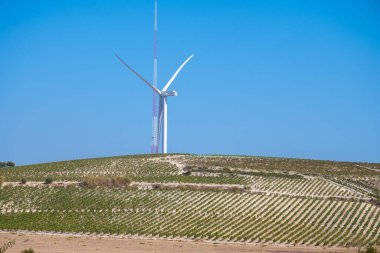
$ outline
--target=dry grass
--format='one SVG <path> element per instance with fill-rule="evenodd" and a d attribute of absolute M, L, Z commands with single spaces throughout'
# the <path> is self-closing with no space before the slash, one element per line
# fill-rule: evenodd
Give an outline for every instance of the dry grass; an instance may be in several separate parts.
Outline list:
<path fill-rule="evenodd" d="M 82 180 L 81 185 L 81 186 L 86 187 L 128 187 L 132 181 L 128 178 L 124 177 L 87 177 Z"/>
<path fill-rule="evenodd" d="M 238 193 L 246 192 L 248 188 L 244 187 L 244 188 L 236 186 L 227 186 L 229 187 L 223 186 L 203 185 L 179 185 L 181 184 L 175 185 L 166 185 L 157 183 L 152 185 L 153 190 L 154 189 L 161 190 L 181 190 L 202 191 L 217 191 L 215 192 L 224 191 Z"/>
<path fill-rule="evenodd" d="M 5 181 L 5 178 L 2 176 L 0 176 L 0 188 Z"/>

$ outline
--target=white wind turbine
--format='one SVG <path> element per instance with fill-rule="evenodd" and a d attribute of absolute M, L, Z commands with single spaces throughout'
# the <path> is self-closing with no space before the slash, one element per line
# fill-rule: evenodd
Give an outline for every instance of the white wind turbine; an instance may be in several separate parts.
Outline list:
<path fill-rule="evenodd" d="M 115 53 L 115 55 L 123 64 L 143 81 L 152 88 L 154 92 L 156 92 L 159 96 L 159 101 L 158 124 L 158 136 L 160 136 L 162 130 L 162 153 L 167 154 L 167 120 L 168 116 L 167 107 L 167 97 L 172 96 L 177 96 L 178 94 L 175 90 L 167 91 L 167 90 L 173 82 L 181 70 L 194 55 L 194 54 L 189 57 L 178 69 L 164 87 L 161 91 L 155 87 L 140 75 L 134 70 Z"/>

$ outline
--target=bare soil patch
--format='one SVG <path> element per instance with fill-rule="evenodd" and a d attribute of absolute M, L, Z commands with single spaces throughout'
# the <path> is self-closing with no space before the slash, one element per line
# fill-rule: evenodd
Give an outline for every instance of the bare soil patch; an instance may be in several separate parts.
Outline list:
<path fill-rule="evenodd" d="M 122 252 L 150 253 L 157 252 L 174 253 L 178 252 L 189 253 L 201 252 L 214 253 L 241 252 L 270 253 L 288 253 L 333 252 L 357 252 L 356 248 L 332 248 L 310 247 L 288 246 L 261 246 L 246 244 L 234 244 L 218 243 L 181 241 L 153 240 L 106 237 L 78 236 L 62 235 L 35 234 L 2 232 L 0 235 L 0 245 L 10 240 L 15 240 L 17 244 L 7 251 L 9 253 L 15 253 L 27 248 L 33 248 L 36 252 L 43 253 L 65 253 L 84 252 L 82 253 L 103 252 L 117 253 Z"/>

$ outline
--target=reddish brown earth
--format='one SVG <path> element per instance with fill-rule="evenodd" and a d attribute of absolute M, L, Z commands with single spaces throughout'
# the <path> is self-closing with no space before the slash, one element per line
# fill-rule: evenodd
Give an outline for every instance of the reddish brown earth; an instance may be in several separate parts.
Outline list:
<path fill-rule="evenodd" d="M 161 252 L 168 253 L 175 253 L 179 252 L 188 253 L 204 252 L 211 253 L 244 252 L 267 253 L 271 252 L 276 253 L 290 253 L 331 252 L 357 252 L 356 248 L 332 248 L 310 247 L 288 246 L 262 246 L 242 244 L 231 244 L 219 243 L 180 241 L 156 240 L 132 239 L 124 239 L 108 237 L 75 236 L 61 235 L 33 234 L 9 233 L 0 233 L 0 246 L 11 240 L 16 240 L 16 244 L 6 253 L 20 253 L 22 249 L 33 248 L 36 252 L 43 253 L 68 253 L 81 252 L 86 253 L 101 252 L 120 253 L 118 252 L 139 253 L 157 253 Z"/>

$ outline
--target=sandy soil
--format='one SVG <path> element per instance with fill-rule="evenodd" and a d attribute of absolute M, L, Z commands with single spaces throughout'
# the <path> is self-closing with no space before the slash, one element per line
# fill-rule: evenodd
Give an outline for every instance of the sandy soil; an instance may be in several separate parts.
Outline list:
<path fill-rule="evenodd" d="M 357 252 L 357 249 L 335 248 L 301 247 L 291 246 L 287 247 L 283 246 L 261 246 L 238 244 L 227 244 L 219 243 L 219 244 L 204 242 L 188 242 L 159 240 L 125 239 L 106 237 L 74 236 L 60 235 L 55 235 L 11 233 L 0 233 L 0 246 L 10 240 L 16 240 L 15 246 L 8 250 L 7 253 L 18 253 L 27 248 L 33 248 L 36 252 L 43 253 L 68 253 L 81 252 L 85 253 L 100 252 L 107 252 L 114 253 L 123 252 L 150 253 L 157 252 L 173 253 L 177 252 L 192 253 L 198 252 L 217 253 L 237 252 L 276 253 L 284 253 L 336 252 Z"/>

